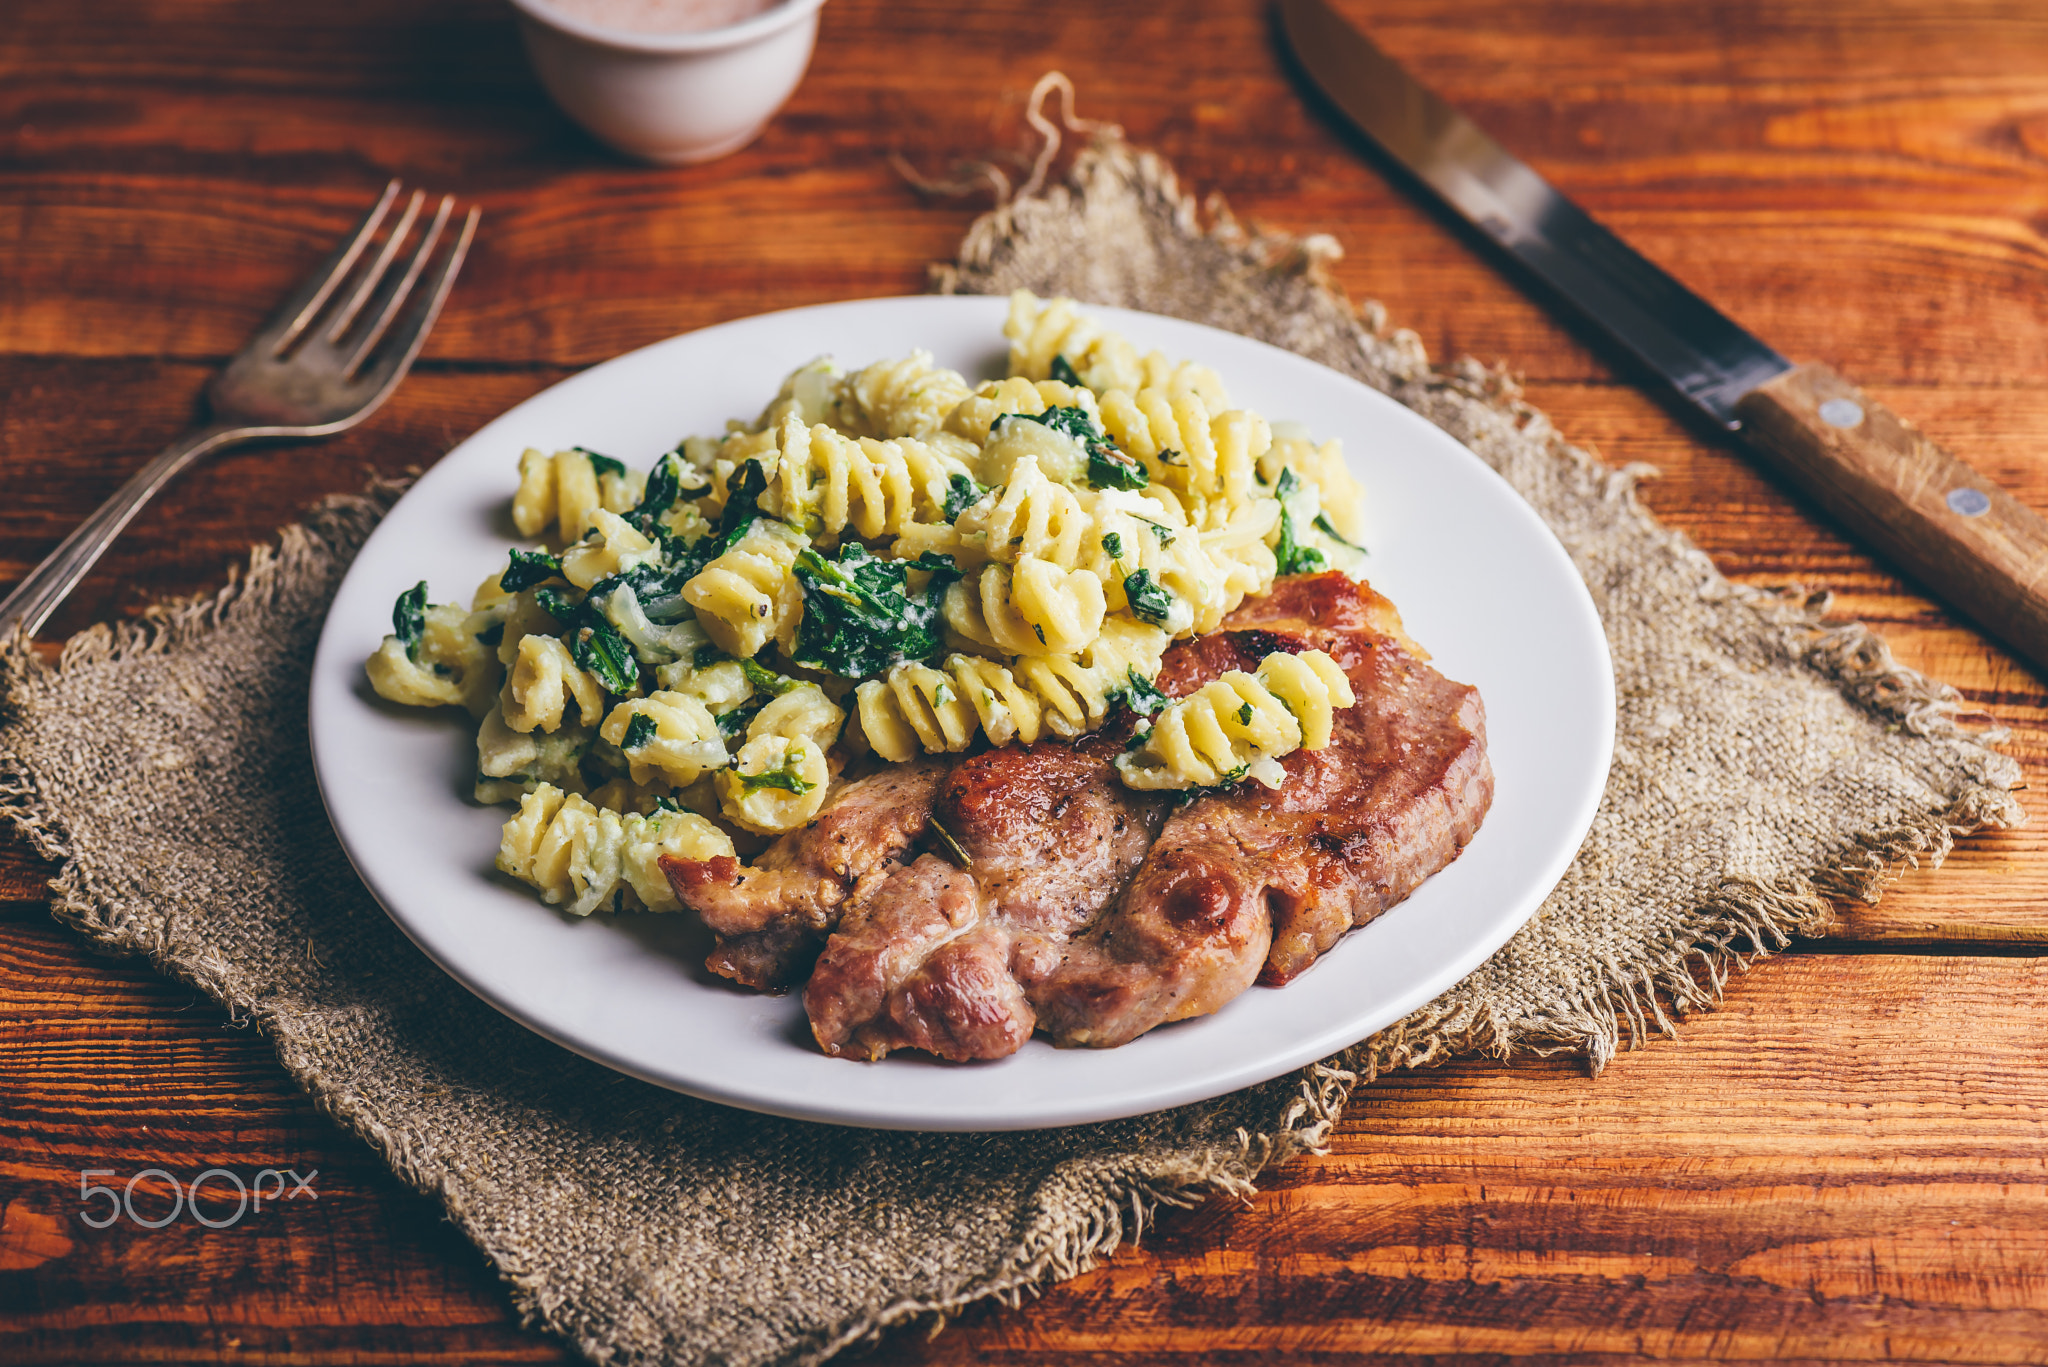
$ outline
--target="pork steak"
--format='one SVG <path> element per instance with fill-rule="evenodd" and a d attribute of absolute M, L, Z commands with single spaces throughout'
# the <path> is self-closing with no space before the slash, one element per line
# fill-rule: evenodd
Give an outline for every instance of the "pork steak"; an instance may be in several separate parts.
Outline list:
<path fill-rule="evenodd" d="M 1247 602 L 1218 632 L 1169 651 L 1159 686 L 1179 697 L 1233 669 L 1252 670 L 1272 650 L 1326 649 L 1348 673 L 1358 704 L 1338 714 L 1330 746 L 1284 758 L 1288 779 L 1277 793 L 1250 782 L 1203 796 L 1168 816 L 1168 797 L 1123 789 L 1112 766 L 1132 719 L 1078 743 L 1007 747 L 966 759 L 932 785 L 931 818 L 951 839 L 955 863 L 927 856 L 843 885 L 832 932 L 804 994 L 815 1034 L 826 1052 L 874 1059 L 906 1046 L 957 1061 L 1004 1056 L 1042 1028 L 1059 1045 L 1109 1047 L 1163 1023 L 1215 1011 L 1256 981 L 1278 986 L 1300 974 L 1348 929 L 1374 918 L 1455 857 L 1478 829 L 1493 794 L 1479 695 L 1425 665 L 1387 599 L 1337 574 L 1283 579 L 1267 597 Z"/>

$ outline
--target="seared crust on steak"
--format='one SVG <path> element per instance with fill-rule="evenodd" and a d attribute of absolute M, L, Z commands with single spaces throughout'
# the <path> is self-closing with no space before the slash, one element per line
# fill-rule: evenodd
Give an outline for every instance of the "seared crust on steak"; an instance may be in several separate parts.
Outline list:
<path fill-rule="evenodd" d="M 748 866 L 726 856 L 700 862 L 664 857 L 660 864 L 680 902 L 699 913 L 720 940 L 707 965 L 722 975 L 759 990 L 782 990 L 803 980 L 825 935 L 837 924 L 842 906 L 866 885 L 885 879 L 898 860 L 927 829 L 932 802 L 948 766 L 940 760 L 924 759 L 890 766 L 841 787 L 811 824 L 781 837 Z"/>
<path fill-rule="evenodd" d="M 1163 795 L 1124 788 L 1111 764 L 1129 727 L 1088 735 L 1072 745 L 1054 743 L 1007 747 L 974 756 L 958 764 L 942 785 L 933 812 L 965 852 L 991 911 L 1029 930 L 1067 936 L 1085 926 L 1135 870 L 1158 833 L 1170 799 Z"/>
<path fill-rule="evenodd" d="M 1088 924 L 1137 868 L 1160 827 L 1168 799 L 1123 788 L 1110 762 L 1121 749 L 1116 735 L 1097 734 L 1071 746 L 1052 743 L 992 750 L 961 761 L 941 784 L 932 814 L 967 859 L 963 870 L 928 856 L 877 885 L 846 914 L 812 974 L 805 999 L 815 1035 L 827 1053 L 879 1058 L 893 1048 L 918 1047 L 953 1061 L 1000 1057 L 1019 1049 L 1037 1024 L 1027 985 L 1059 965 L 1070 936 Z"/>
<path fill-rule="evenodd" d="M 919 1048 L 953 1061 L 1006 1056 L 1020 1048 L 1034 1030 L 1034 1013 L 1009 969 L 1010 934 L 1006 924 L 985 917 L 982 894 L 972 875 L 930 854 L 895 870 L 871 896 L 849 910 L 820 957 L 804 996 L 814 1034 L 827 1054 L 879 1059 L 895 1048 Z"/>

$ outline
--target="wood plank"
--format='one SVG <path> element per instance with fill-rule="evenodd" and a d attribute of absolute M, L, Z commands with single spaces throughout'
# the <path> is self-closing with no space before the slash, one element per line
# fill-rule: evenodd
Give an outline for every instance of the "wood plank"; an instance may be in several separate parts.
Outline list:
<path fill-rule="evenodd" d="M 974 1310 L 938 1340 L 896 1337 L 873 1360 L 890 1363 L 1350 1361 L 2036 1361 L 2048 1326 L 2048 1184 L 2048 1115 L 2038 1103 L 2045 1051 L 2030 1015 L 2048 996 L 2048 963 L 2026 960 L 1797 956 L 1768 961 L 1733 982 L 1727 1005 L 1588 1079 L 1569 1061 L 1476 1062 L 1384 1079 L 1355 1102 L 1326 1156 L 1291 1165 L 1245 1207 L 1222 1202 L 1165 1218 L 1140 1246 L 1022 1311 Z"/>
<path fill-rule="evenodd" d="M 191 989 L 166 982 L 141 961 L 100 959 L 46 918 L 0 921 L 0 1247 L 0 1361 L 87 1362 L 558 1362 L 569 1357 L 557 1343 L 515 1327 L 497 1277 L 431 1201 L 403 1187 L 370 1151 L 322 1117 L 279 1067 L 266 1040 L 229 1020 Z M 297 1170 L 312 1190 L 252 1211 L 225 1229 L 209 1229 L 185 1215 L 154 1231 L 126 1220 L 95 1230 L 79 1220 L 81 1170 L 113 1169 L 117 1186 L 152 1166 L 185 1181 L 214 1166 L 252 1183 L 264 1168 Z M 151 1177 L 134 1190 L 137 1213 L 153 1221 L 173 1209 L 168 1185 Z M 216 1176 L 208 1186 L 207 1218 L 226 1223 L 238 1209 L 232 1182 Z M 296 1182 L 267 1179 L 263 1189 L 299 1192 Z"/>
<path fill-rule="evenodd" d="M 968 211 L 919 203 L 885 164 L 892 147 L 931 167 L 1016 146 L 1023 71 L 1127 45 L 1171 47 L 1186 62 L 1125 64 L 1084 94 L 1084 108 L 1175 158 L 1193 188 L 1228 190 L 1242 212 L 1300 230 L 1337 230 L 1354 248 L 1337 276 L 1449 350 L 1512 356 L 1533 375 L 1580 378 L 1604 369 L 1301 105 L 1272 55 L 1263 9 L 1250 3 L 1187 14 L 1094 7 L 1037 15 L 1028 41 L 1000 7 L 833 5 L 815 66 L 788 112 L 757 146 L 712 167 L 658 171 L 599 158 L 541 102 L 511 53 L 510 23 L 497 8 L 462 4 L 424 22 L 387 3 L 302 39 L 260 15 L 203 90 L 185 78 L 195 10 L 164 3 L 99 52 L 47 17 L 0 49 L 16 174 L 0 222 L 13 279 L 0 350 L 219 356 L 233 349 L 390 167 L 477 193 L 488 214 L 477 258 L 429 354 L 584 364 L 676 330 L 785 304 L 918 288 L 925 262 L 946 255 Z M 1678 20 L 1642 0 L 1549 22 L 1497 0 L 1453 27 L 1418 5 L 1373 7 L 1380 38 L 1655 257 L 1783 347 L 1875 384 L 2042 371 L 2048 328 L 2026 302 L 2040 263 L 2033 220 L 2044 208 L 2026 129 L 2048 95 L 2039 18 L 2021 2 L 1985 6 L 1937 41 L 1905 0 L 1862 7 L 1852 33 L 1837 20 L 1828 72 L 1770 42 L 1815 43 L 1826 13 L 1728 23 L 1704 7 Z M 465 53 L 452 72 L 421 57 L 438 41 Z"/>

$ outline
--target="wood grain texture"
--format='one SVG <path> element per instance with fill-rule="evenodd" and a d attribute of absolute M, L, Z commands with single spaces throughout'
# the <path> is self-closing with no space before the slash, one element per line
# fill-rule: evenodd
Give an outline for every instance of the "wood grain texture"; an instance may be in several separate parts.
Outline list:
<path fill-rule="evenodd" d="M 225 568 L 314 497 L 431 462 L 490 416 L 580 367 L 679 331 L 782 306 L 918 290 L 979 206 L 919 198 L 886 162 L 896 151 L 927 172 L 1024 145 L 1022 98 L 1048 66 L 1074 76 L 1085 116 L 1115 121 L 1249 221 L 1344 242 L 1334 278 L 1446 355 L 1508 366 L 1563 430 L 1611 462 L 1659 466 L 1641 496 L 1743 583 L 1831 588 L 1838 612 L 1879 625 L 1902 661 L 1955 683 L 1967 717 L 2004 726 L 2031 776 L 2048 760 L 2048 690 L 2039 676 L 1904 583 L 1802 494 L 1666 410 L 1476 254 L 1473 241 L 1390 183 L 1353 137 L 1313 115 L 1292 87 L 1259 2 L 831 0 L 807 82 L 760 142 L 723 162 L 668 172 L 627 165 L 594 147 L 540 97 L 499 0 L 367 0 L 341 7 L 240 0 L 14 0 L 0 36 L 0 584 L 11 581 L 194 415 L 200 385 L 393 173 L 483 203 L 480 244 L 415 375 L 367 426 L 323 447 L 229 454 L 186 475 L 143 515 L 54 623 L 52 635 L 220 583 Z M 1940 871 L 1908 871 L 1878 906 L 1846 908 L 1830 939 L 1736 979 L 1727 1006 L 1587 1080 L 1570 1062 L 1472 1063 L 1384 1080 L 1353 1109 L 1329 1155 L 1276 1173 L 1254 1202 L 1177 1214 L 1102 1270 L 1017 1311 L 982 1309 L 936 1340 L 898 1333 L 876 1362 L 1153 1363 L 2038 1360 L 2048 1335 L 2048 1213 L 2038 1109 L 2048 1072 L 2031 1020 L 2047 1004 L 2048 790 L 2023 793 L 2034 827 L 1963 842 Z M 2034 0 L 1345 0 L 1384 48 L 1640 249 L 1788 355 L 1829 363 L 2038 511 L 2048 509 L 2048 13 Z M 558 1362 L 564 1349 L 516 1327 L 491 1273 L 451 1229 L 293 1091 L 262 1040 L 139 963 L 100 960 L 48 920 L 35 858 L 0 843 L 0 1361 Z M 223 1230 L 90 1231 L 74 1219 L 80 1167 L 197 1169 L 318 1168 L 320 1196 Z"/>

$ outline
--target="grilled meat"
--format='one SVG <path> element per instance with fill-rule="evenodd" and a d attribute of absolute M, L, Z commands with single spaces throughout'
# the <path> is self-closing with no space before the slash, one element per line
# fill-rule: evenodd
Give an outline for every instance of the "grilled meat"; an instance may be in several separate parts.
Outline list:
<path fill-rule="evenodd" d="M 680 902 L 698 912 L 719 938 L 708 964 L 714 971 L 750 987 L 778 992 L 803 981 L 848 898 L 888 877 L 902 855 L 925 833 L 933 799 L 948 766 L 937 759 L 888 766 L 842 787 L 810 825 L 779 838 L 749 866 L 727 856 L 699 862 L 664 858 L 661 865 Z"/>

